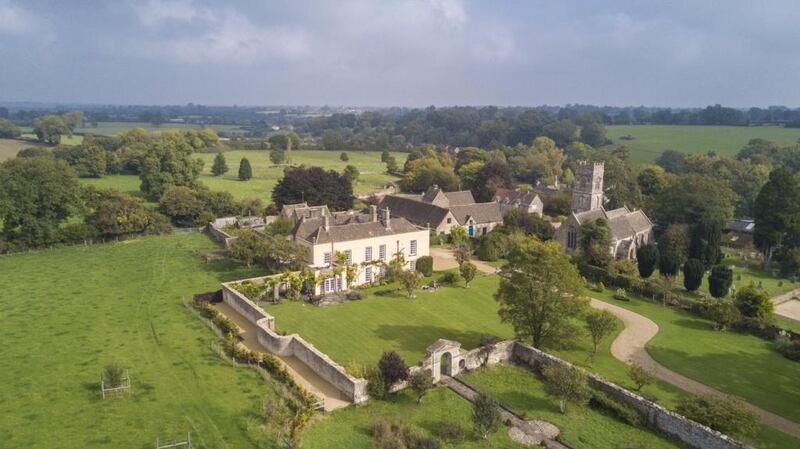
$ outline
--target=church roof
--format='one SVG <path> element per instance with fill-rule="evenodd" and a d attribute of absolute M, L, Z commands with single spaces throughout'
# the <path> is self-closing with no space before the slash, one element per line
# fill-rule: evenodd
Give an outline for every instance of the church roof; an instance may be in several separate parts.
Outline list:
<path fill-rule="evenodd" d="M 652 223 L 643 211 L 639 210 L 631 211 L 625 207 L 607 211 L 601 208 L 579 213 L 573 214 L 580 225 L 595 221 L 601 218 L 606 219 L 612 238 L 618 241 L 626 239 L 634 236 L 638 233 L 646 231 L 652 227 Z"/>

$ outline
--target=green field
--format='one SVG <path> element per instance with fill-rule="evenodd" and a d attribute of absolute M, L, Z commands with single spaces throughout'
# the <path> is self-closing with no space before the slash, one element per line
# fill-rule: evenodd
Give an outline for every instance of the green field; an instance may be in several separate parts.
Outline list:
<path fill-rule="evenodd" d="M 17 153 L 21 150 L 27 148 L 41 146 L 45 146 L 39 142 L 16 139 L 0 139 L 0 161 L 16 157 Z"/>
<path fill-rule="evenodd" d="M 472 428 L 471 423 L 472 405 L 445 387 L 439 387 L 429 392 L 423 399 L 421 404 L 416 404 L 416 399 L 407 390 L 395 395 L 387 401 L 371 401 L 363 405 L 353 406 L 322 416 L 304 432 L 303 449 L 331 449 L 335 448 L 358 449 L 369 449 L 373 448 L 370 426 L 373 421 L 383 418 L 392 421 L 402 421 L 428 437 L 436 437 L 438 428 L 445 422 L 456 422 L 468 429 L 466 441 L 456 446 L 445 444 L 443 448 L 476 449 L 524 448 L 509 439 L 507 435 L 508 428 L 503 426 L 487 440 L 483 440 Z"/>
<path fill-rule="evenodd" d="M 230 192 L 235 199 L 258 198 L 270 203 L 272 190 L 283 174 L 284 166 L 274 166 L 269 160 L 267 151 L 242 151 L 224 152 L 230 171 L 224 175 L 217 177 L 211 175 L 211 168 L 215 154 L 209 153 L 197 153 L 196 156 L 204 161 L 204 168 L 199 180 L 211 189 Z M 320 166 L 326 169 L 342 171 L 347 164 L 352 164 L 359 168 L 361 175 L 354 185 L 354 193 L 362 193 L 380 189 L 386 184 L 399 178 L 385 174 L 385 165 L 380 162 L 380 152 L 366 152 L 354 151 L 348 152 L 350 160 L 346 163 L 339 160 L 340 152 L 333 152 L 312 150 L 294 151 L 293 161 L 294 165 Z M 138 195 L 140 180 L 136 175 L 112 175 L 97 179 L 84 178 L 80 180 L 85 184 L 114 188 Z M 239 163 L 242 157 L 247 157 L 253 169 L 253 178 L 248 181 L 239 181 L 237 177 Z M 392 153 L 401 162 L 408 156 L 404 153 Z"/>
<path fill-rule="evenodd" d="M 775 141 L 782 145 L 788 145 L 796 143 L 800 137 L 800 129 L 796 129 L 770 126 L 758 127 L 711 126 L 645 125 L 614 125 L 608 127 L 608 137 L 612 139 L 615 144 L 624 144 L 631 148 L 631 157 L 634 161 L 642 163 L 652 163 L 665 150 L 669 149 L 691 154 L 713 151 L 720 155 L 734 155 L 745 146 L 750 139 L 761 138 Z M 620 140 L 619 138 L 626 135 L 634 136 L 634 140 Z"/>
<path fill-rule="evenodd" d="M 197 252 L 218 247 L 201 233 L 146 238 L 89 247 L 68 247 L 33 253 L 0 257 L 0 288 L 3 292 L 0 308 L 3 340 L 0 352 L 0 441 L 3 448 L 152 448 L 156 438 L 180 438 L 190 431 L 197 448 L 252 448 L 271 447 L 275 437 L 262 435 L 258 428 L 262 398 L 274 395 L 271 385 L 251 370 L 232 368 L 209 349 L 214 334 L 181 304 L 194 293 L 217 289 L 220 282 L 259 274 L 254 270 L 244 270 L 228 262 L 203 263 Z M 99 376 L 104 365 L 115 361 L 128 368 L 133 381 L 133 396 L 102 400 L 99 390 Z"/>
<path fill-rule="evenodd" d="M 482 335 L 492 335 L 505 339 L 513 335 L 511 327 L 500 322 L 497 313 L 497 304 L 493 297 L 498 282 L 496 277 L 484 276 L 475 279 L 467 290 L 462 286 L 444 287 L 435 292 L 418 291 L 417 298 L 410 300 L 400 291 L 388 296 L 378 297 L 370 294 L 365 299 L 322 308 L 299 302 L 287 302 L 264 309 L 275 316 L 277 329 L 291 333 L 297 332 L 321 350 L 343 365 L 351 361 L 372 365 L 378 360 L 383 352 L 391 350 L 398 352 L 410 365 L 414 365 L 424 357 L 426 348 L 440 338 L 458 341 L 466 348 L 476 348 Z M 365 291 L 372 293 L 388 287 L 377 287 Z"/>
<path fill-rule="evenodd" d="M 561 439 L 577 449 L 616 449 L 622 447 L 645 447 L 650 449 L 669 448 L 679 448 L 683 446 L 651 432 L 625 424 L 610 416 L 599 412 L 582 404 L 568 405 L 566 414 L 560 413 L 557 400 L 550 398 L 544 391 L 543 384 L 527 369 L 514 366 L 503 365 L 475 371 L 464 376 L 464 380 L 481 390 L 495 397 L 501 402 L 519 413 L 525 413 L 528 419 L 543 419 L 556 425 L 561 431 Z"/>
<path fill-rule="evenodd" d="M 206 124 L 202 126 L 193 124 L 175 123 L 166 123 L 156 126 L 151 123 L 143 122 L 99 122 L 96 128 L 85 121 L 82 125 L 75 129 L 75 132 L 81 134 L 96 134 L 112 136 L 124 132 L 133 128 L 142 128 L 149 132 L 157 132 L 172 129 L 178 129 L 178 130 L 211 128 L 217 131 L 236 131 L 242 129 L 237 125 Z"/>
<path fill-rule="evenodd" d="M 674 371 L 730 394 L 737 395 L 756 405 L 800 423 L 800 381 L 800 364 L 785 358 L 772 348 L 770 342 L 753 336 L 713 330 L 712 323 L 684 311 L 635 298 L 628 302 L 614 300 L 611 292 L 599 293 L 591 292 L 592 296 L 633 311 L 649 318 L 658 324 L 659 332 L 647 345 L 647 352 L 661 364 Z"/>

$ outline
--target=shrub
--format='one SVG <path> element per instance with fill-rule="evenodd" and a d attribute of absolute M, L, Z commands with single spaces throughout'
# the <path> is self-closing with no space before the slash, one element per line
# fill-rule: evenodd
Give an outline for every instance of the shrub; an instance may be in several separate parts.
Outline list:
<path fill-rule="evenodd" d="M 800 340 L 794 340 L 783 332 L 776 337 L 773 343 L 774 348 L 786 358 L 795 361 L 800 361 Z"/>
<path fill-rule="evenodd" d="M 630 300 L 625 290 L 621 288 L 620 288 L 615 291 L 613 298 L 618 300 L 625 301 L 630 301 Z"/>
<path fill-rule="evenodd" d="M 350 361 L 345 367 L 345 371 L 352 377 L 358 378 L 369 379 L 370 371 L 367 367 L 360 363 L 355 361 Z"/>
<path fill-rule="evenodd" d="M 713 300 L 706 300 L 703 304 L 703 315 L 708 319 L 714 322 L 715 329 L 723 331 L 738 321 L 742 317 L 739 311 L 732 301 L 721 299 L 715 299 Z"/>
<path fill-rule="evenodd" d="M 639 391 L 645 386 L 651 384 L 655 382 L 655 378 L 652 373 L 648 371 L 643 367 L 637 363 L 631 365 L 629 372 L 629 376 L 636 386 L 635 391 Z"/>
<path fill-rule="evenodd" d="M 594 291 L 601 292 L 605 292 L 606 288 L 603 282 L 598 282 L 596 285 L 596 290 Z"/>
<path fill-rule="evenodd" d="M 688 418 L 724 433 L 732 435 L 751 436 L 758 432 L 760 425 L 760 421 L 757 415 L 753 412 L 740 400 L 732 398 L 720 398 L 708 395 L 683 397 L 677 405 L 676 411 Z"/>
<path fill-rule="evenodd" d="M 422 369 L 410 375 L 409 382 L 409 386 L 417 396 L 417 403 L 419 404 L 422 398 L 428 391 L 434 387 L 431 371 Z"/>
<path fill-rule="evenodd" d="M 737 291 L 735 295 L 735 304 L 743 316 L 765 320 L 769 320 L 774 312 L 774 305 L 769 299 L 768 295 L 751 284 Z"/>
<path fill-rule="evenodd" d="M 385 386 L 387 391 L 395 384 L 400 381 L 408 379 L 409 375 L 409 371 L 408 367 L 399 355 L 393 351 L 384 352 L 378 363 L 378 368 L 385 382 Z"/>
<path fill-rule="evenodd" d="M 558 363 L 552 363 L 545 366 L 542 371 L 545 392 L 559 400 L 561 413 L 566 413 L 566 402 L 582 402 L 588 395 L 588 388 L 585 373 L 576 368 Z"/>
<path fill-rule="evenodd" d="M 437 431 L 439 438 L 451 444 L 456 445 L 465 441 L 467 434 L 467 429 L 459 423 L 451 421 L 447 421 L 440 424 Z"/>
<path fill-rule="evenodd" d="M 347 300 L 359 300 L 363 299 L 366 295 L 361 291 L 354 290 L 347 292 L 345 296 Z"/>
<path fill-rule="evenodd" d="M 492 398 L 481 392 L 473 404 L 473 413 L 472 418 L 475 429 L 484 439 L 499 429 L 501 422 L 501 416 L 498 403 Z"/>
<path fill-rule="evenodd" d="M 606 412 L 617 419 L 627 424 L 638 427 L 641 423 L 641 416 L 635 409 L 628 405 L 618 401 L 602 391 L 592 390 L 589 402 L 589 406 L 597 410 Z"/>
<path fill-rule="evenodd" d="M 732 282 L 732 275 L 733 273 L 731 269 L 722 265 L 718 265 L 713 267 L 708 279 L 709 287 L 709 291 L 713 297 L 718 298 L 725 297 L 729 292 Z"/>
<path fill-rule="evenodd" d="M 439 279 L 439 283 L 445 285 L 453 285 L 461 282 L 462 281 L 461 277 L 459 273 L 454 271 L 450 271 L 443 273 Z"/>
<path fill-rule="evenodd" d="M 658 262 L 659 257 L 658 248 L 653 244 L 649 244 L 639 248 L 637 251 L 637 266 L 639 273 L 642 278 L 649 278 L 653 273 Z"/>
<path fill-rule="evenodd" d="M 124 371 L 122 367 L 115 363 L 107 365 L 104 369 L 103 374 L 103 379 L 107 387 L 115 388 L 121 386 L 124 375 Z"/>
<path fill-rule="evenodd" d="M 367 391 L 370 398 L 375 399 L 384 399 L 387 395 L 387 389 L 386 383 L 380 371 L 378 370 L 370 370 L 368 378 Z"/>
<path fill-rule="evenodd" d="M 419 257 L 416 261 L 416 271 L 420 272 L 423 276 L 428 277 L 432 276 L 433 270 L 433 258 L 430 256 Z"/>

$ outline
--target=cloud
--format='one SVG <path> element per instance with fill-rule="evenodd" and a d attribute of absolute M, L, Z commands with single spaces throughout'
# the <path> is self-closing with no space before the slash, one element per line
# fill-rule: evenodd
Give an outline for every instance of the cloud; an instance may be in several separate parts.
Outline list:
<path fill-rule="evenodd" d="M 142 23 L 147 26 L 154 26 L 170 21 L 189 22 L 196 19 L 209 19 L 211 16 L 209 10 L 197 6 L 193 0 L 149 0 L 143 4 L 140 3 L 132 5 Z"/>
<path fill-rule="evenodd" d="M 0 0 L 0 33 L 5 34 L 21 36 L 28 36 L 36 34 L 41 29 L 41 21 L 36 15 L 29 11 L 20 7 L 10 0 Z"/>

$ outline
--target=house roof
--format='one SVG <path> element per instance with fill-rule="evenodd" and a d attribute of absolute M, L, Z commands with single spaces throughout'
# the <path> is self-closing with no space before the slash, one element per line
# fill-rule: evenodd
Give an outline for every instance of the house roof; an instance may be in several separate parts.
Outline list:
<path fill-rule="evenodd" d="M 404 195 L 387 195 L 382 200 L 379 207 L 381 209 L 389 208 L 391 216 L 402 217 L 419 226 L 427 226 L 436 227 L 446 218 L 449 213 L 448 209 L 417 200 L 414 196 Z"/>
<path fill-rule="evenodd" d="M 296 209 L 301 208 L 306 208 L 308 207 L 307 203 L 303 202 L 302 203 L 290 204 L 284 204 L 281 210 L 281 215 L 286 216 L 291 216 L 293 211 Z"/>
<path fill-rule="evenodd" d="M 537 202 L 541 204 L 541 200 L 537 194 L 531 191 L 524 191 L 517 189 L 509 189 L 499 188 L 496 192 L 493 198 L 495 202 L 510 204 L 517 203 L 527 207 Z"/>
<path fill-rule="evenodd" d="M 404 218 L 391 218 L 389 230 L 379 221 L 364 221 L 364 215 L 356 215 L 343 224 L 331 224 L 327 231 L 324 227 L 324 218 L 303 219 L 296 224 L 291 235 L 296 239 L 300 239 L 319 244 L 351 241 L 374 237 L 400 234 L 417 231 L 420 229 Z"/>
<path fill-rule="evenodd" d="M 478 224 L 486 223 L 499 222 L 503 220 L 499 205 L 497 202 L 491 202 L 487 203 L 478 203 L 466 205 L 450 207 L 450 212 L 452 212 L 457 222 L 461 225 L 465 225 L 470 217 Z"/>
<path fill-rule="evenodd" d="M 652 227 L 652 223 L 642 210 L 631 211 L 625 207 L 607 211 L 601 208 L 573 214 L 580 225 L 595 221 L 601 218 L 606 220 L 613 239 L 618 240 L 623 240 L 645 231 Z"/>
<path fill-rule="evenodd" d="M 755 224 L 753 219 L 734 219 L 727 225 L 726 229 L 730 231 L 742 233 L 753 233 Z"/>
<path fill-rule="evenodd" d="M 445 192 L 444 194 L 449 201 L 451 207 L 454 206 L 466 205 L 471 204 L 475 204 L 475 200 L 470 190 L 463 191 Z"/>

